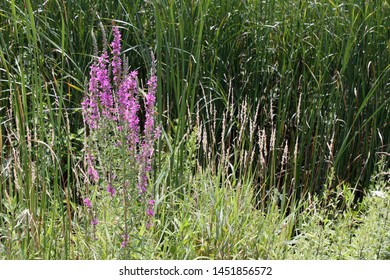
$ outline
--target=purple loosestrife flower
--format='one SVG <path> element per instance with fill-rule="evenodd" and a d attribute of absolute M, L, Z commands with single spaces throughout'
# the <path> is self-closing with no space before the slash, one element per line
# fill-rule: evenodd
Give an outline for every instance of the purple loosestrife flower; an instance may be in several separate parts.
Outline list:
<path fill-rule="evenodd" d="M 99 222 L 97 218 L 95 216 L 91 222 L 91 225 L 95 226 L 98 225 Z"/>
<path fill-rule="evenodd" d="M 147 172 L 146 167 L 143 167 L 143 170 L 141 170 L 141 176 L 140 174 L 138 185 L 139 191 L 141 194 L 146 192 L 147 190 L 147 184 L 148 186 L 147 177 Z"/>
<path fill-rule="evenodd" d="M 98 90 L 100 99 L 100 103 L 102 107 L 102 112 L 103 116 L 109 119 L 113 119 L 113 98 L 112 93 L 111 84 L 108 73 L 108 55 L 104 52 L 101 57 L 98 58 L 98 68 L 96 74 L 99 86 Z"/>
<path fill-rule="evenodd" d="M 155 200 L 152 199 L 148 201 L 148 208 L 146 212 L 147 216 L 150 217 L 154 217 L 154 208 Z"/>
<path fill-rule="evenodd" d="M 154 215 L 154 210 L 150 208 L 148 208 L 146 212 L 146 215 L 149 217 L 153 217 Z"/>
<path fill-rule="evenodd" d="M 122 240 L 121 247 L 123 248 L 127 246 L 128 242 L 128 238 L 129 238 L 128 234 L 123 234 L 122 236 L 123 242 Z"/>
<path fill-rule="evenodd" d="M 147 181 L 148 175 L 151 170 L 151 160 L 154 152 L 153 145 L 153 141 L 155 138 L 156 130 L 154 130 L 154 119 L 157 84 L 157 78 L 155 74 L 155 64 L 153 63 L 151 76 L 147 83 L 148 87 L 148 91 L 145 97 L 145 121 L 144 136 L 143 140 L 141 144 L 141 153 L 139 156 L 139 160 L 141 168 L 140 173 L 138 185 L 141 193 L 146 192 L 147 188 Z"/>
<path fill-rule="evenodd" d="M 116 192 L 116 189 L 109 183 L 107 187 L 107 192 L 109 192 L 112 197 L 115 196 Z"/>
<path fill-rule="evenodd" d="M 86 124 L 93 130 L 93 129 L 97 129 L 98 125 L 98 122 L 100 118 L 100 114 L 98 106 L 98 100 L 97 100 L 95 95 L 91 94 L 88 96 L 87 94 L 81 104 L 82 106 L 83 117 Z"/>
<path fill-rule="evenodd" d="M 107 118 L 112 119 L 113 117 L 113 99 L 112 94 L 111 85 L 108 73 L 108 56 L 105 50 L 102 55 L 96 58 L 90 69 L 89 91 L 89 95 L 87 95 L 82 103 L 83 113 L 85 121 L 91 129 L 96 129 L 98 126 L 98 121 L 100 120 L 99 101 L 102 108 L 102 115 Z"/>
<path fill-rule="evenodd" d="M 148 93 L 146 94 L 145 101 L 146 118 L 145 123 L 145 137 L 149 139 L 147 140 L 152 140 L 152 136 L 154 127 L 155 103 L 156 99 L 157 83 L 157 76 L 155 75 L 155 71 L 156 70 L 152 70 L 151 76 L 147 83 L 148 87 Z M 153 69 L 154 69 L 154 65 L 153 64 Z"/>
<path fill-rule="evenodd" d="M 92 207 L 92 204 L 89 198 L 87 197 L 86 197 L 83 202 L 84 202 L 84 205 L 89 209 L 93 208 Z"/>
<path fill-rule="evenodd" d="M 90 127 L 92 129 L 96 129 L 98 125 L 98 121 L 100 118 L 100 114 L 98 106 L 98 76 L 97 71 L 98 73 L 99 69 L 97 61 L 95 61 L 92 65 L 90 69 L 90 70 L 89 93 L 82 104 L 83 106 L 83 111 L 85 115 L 86 122 Z"/>
<path fill-rule="evenodd" d="M 88 173 L 91 179 L 94 183 L 97 183 L 99 179 L 99 175 L 97 170 L 95 168 L 93 163 L 94 159 L 93 156 L 89 155 L 87 155 L 88 171 Z"/>
<path fill-rule="evenodd" d="M 152 220 L 155 214 L 154 209 L 155 200 L 151 199 L 148 202 L 148 207 L 146 211 L 146 215 L 148 219 L 148 221 L 146 225 L 147 230 L 148 229 L 153 225 Z"/>
<path fill-rule="evenodd" d="M 91 66 L 88 93 L 82 102 L 84 119 L 91 131 L 91 135 L 96 137 L 103 142 L 89 146 L 98 149 L 91 152 L 100 154 L 99 161 L 102 173 L 109 178 L 99 179 L 99 174 L 95 165 L 95 160 L 89 153 L 86 157 L 88 177 L 96 184 L 100 181 L 107 183 L 107 191 L 113 198 L 118 191 L 112 185 L 124 183 L 124 199 L 129 201 L 133 197 L 128 187 L 131 183 L 142 195 L 143 206 L 140 214 L 144 216 L 147 228 L 152 227 L 155 214 L 155 201 L 148 196 L 148 181 L 149 175 L 152 170 L 152 161 L 154 153 L 154 142 L 160 135 L 160 128 L 155 125 L 155 115 L 157 80 L 154 57 L 150 77 L 147 83 L 146 93 L 141 98 L 138 80 L 138 71 L 129 72 L 126 62 L 122 63 L 121 54 L 121 35 L 118 27 L 113 27 L 113 40 L 110 45 L 111 49 L 111 58 L 107 51 L 107 41 L 103 42 L 105 46 L 100 56 L 96 53 L 96 58 Z M 110 162 L 117 153 L 110 153 L 111 143 L 115 150 L 121 152 L 120 159 L 132 164 L 129 174 L 125 172 L 113 183 L 111 176 L 103 167 L 107 164 L 114 168 L 113 173 L 118 171 L 116 161 Z M 128 222 L 126 218 L 124 232 L 122 236 L 121 247 L 126 247 L 129 241 L 128 228 Z M 99 222 L 93 212 L 89 211 L 94 231 Z M 92 209 L 92 202 L 86 197 L 84 204 L 88 209 Z M 144 117 L 144 127 L 141 132 L 140 116 Z M 129 150 L 124 153 L 122 147 Z M 142 104 L 143 112 L 139 111 Z M 129 209 L 124 209 L 125 215 Z M 111 137 L 111 142 L 107 137 Z M 133 205 L 129 203 L 124 205 Z"/>
<path fill-rule="evenodd" d="M 118 27 L 115 26 L 113 29 L 114 40 L 111 44 L 113 57 L 111 64 L 112 68 L 113 78 L 116 89 L 118 89 L 121 80 L 122 68 L 122 62 L 120 57 L 121 47 L 121 35 Z"/>
<path fill-rule="evenodd" d="M 139 118 L 137 114 L 140 106 L 137 101 L 136 96 L 138 90 L 137 79 L 137 71 L 132 71 L 121 84 L 117 93 L 118 97 L 118 110 L 117 108 L 118 119 L 122 121 L 127 129 L 128 134 L 127 137 L 128 143 L 132 152 L 135 153 L 136 149 L 136 145 L 139 141 L 139 131 L 138 127 L 139 123 Z"/>
<path fill-rule="evenodd" d="M 90 175 L 91 179 L 94 183 L 97 183 L 99 179 L 99 175 L 97 170 L 92 166 L 91 166 L 89 167 L 88 168 L 88 174 Z"/>

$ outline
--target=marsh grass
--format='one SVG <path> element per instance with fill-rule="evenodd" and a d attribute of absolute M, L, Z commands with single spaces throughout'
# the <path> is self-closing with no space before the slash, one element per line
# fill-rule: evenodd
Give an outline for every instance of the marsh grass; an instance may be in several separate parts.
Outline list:
<path fill-rule="evenodd" d="M 88 79 L 89 67 L 93 60 L 93 33 L 99 42 L 104 37 L 99 25 L 110 31 L 113 24 L 119 26 L 129 67 L 139 70 L 141 80 L 146 80 L 151 65 L 150 48 L 156 53 L 158 122 L 163 125 L 162 137 L 158 144 L 153 176 L 149 178 L 154 188 L 158 225 L 150 231 L 141 231 L 130 258 L 204 258 L 209 259 L 272 258 L 388 258 L 388 205 L 389 131 L 389 51 L 388 28 L 390 22 L 388 1 L 262 1 L 168 0 L 152 1 L 30 1 L 1 0 L 0 14 L 0 247 L 1 259 L 112 259 L 126 256 L 116 246 L 112 231 L 121 206 L 111 204 L 103 195 L 100 204 L 104 219 L 97 229 L 97 241 L 89 238 L 86 216 L 82 206 L 85 169 L 81 153 L 85 134 L 80 107 Z M 386 197 L 372 197 L 370 191 L 381 185 Z M 371 230 L 377 233 L 368 239 L 366 233 Z M 383 161 L 381 169 L 374 165 Z M 113 35 L 107 31 L 108 41 Z"/>

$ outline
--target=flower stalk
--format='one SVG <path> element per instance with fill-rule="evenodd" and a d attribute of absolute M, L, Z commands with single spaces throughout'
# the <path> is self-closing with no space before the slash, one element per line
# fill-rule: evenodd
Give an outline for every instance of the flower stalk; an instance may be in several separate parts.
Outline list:
<path fill-rule="evenodd" d="M 130 243 L 129 231 L 135 225 L 129 225 L 129 221 L 141 221 L 128 214 L 132 206 L 131 213 L 138 213 L 143 216 L 147 229 L 152 226 L 155 213 L 155 202 L 152 194 L 148 187 L 154 152 L 154 143 L 160 136 L 160 131 L 155 122 L 157 79 L 154 58 L 151 73 L 147 83 L 146 94 L 139 84 L 138 71 L 128 71 L 121 58 L 121 36 L 118 26 L 113 26 L 113 40 L 111 44 L 111 59 L 105 49 L 95 60 L 91 67 L 88 91 L 82 103 L 82 110 L 85 123 L 89 130 L 88 141 L 92 141 L 93 153 L 89 152 L 86 157 L 87 167 L 87 173 L 91 182 L 98 188 L 103 184 L 112 200 L 116 198 L 117 191 L 122 193 L 117 199 L 123 199 L 122 203 L 123 207 L 124 231 L 121 235 L 122 239 L 121 247 L 125 247 Z M 95 229 L 98 224 L 98 217 L 94 215 L 90 223 Z M 91 211 L 92 205 L 87 197 L 83 203 Z M 98 154 L 98 163 L 91 154 Z M 145 123 L 140 123 L 143 118 Z M 99 176 L 99 170 L 103 171 Z"/>

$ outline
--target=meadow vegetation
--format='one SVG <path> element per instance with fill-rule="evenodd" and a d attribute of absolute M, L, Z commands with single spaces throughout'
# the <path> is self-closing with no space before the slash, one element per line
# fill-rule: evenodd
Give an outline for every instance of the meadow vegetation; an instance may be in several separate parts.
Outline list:
<path fill-rule="evenodd" d="M 390 159 L 390 82 L 390 43 L 389 39 L 390 9 L 388 1 L 288 0 L 252 0 L 232 1 L 206 0 L 60 1 L 0 0 L 0 259 L 390 259 Z M 103 93 L 112 94 L 113 99 L 102 99 Z M 98 97 L 93 105 L 94 93 Z"/>

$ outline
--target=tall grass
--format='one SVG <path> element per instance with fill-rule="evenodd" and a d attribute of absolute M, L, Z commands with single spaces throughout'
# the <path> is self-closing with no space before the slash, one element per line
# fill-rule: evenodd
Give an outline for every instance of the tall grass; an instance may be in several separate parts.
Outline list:
<path fill-rule="evenodd" d="M 240 254 L 240 249 L 226 247 L 237 226 L 245 228 L 258 212 L 245 212 L 246 219 L 238 221 L 241 212 L 253 205 L 263 213 L 269 213 L 264 220 L 291 218 L 291 227 L 284 237 L 293 238 L 294 213 L 301 210 L 301 200 L 333 191 L 343 184 L 350 186 L 356 204 L 369 189 L 376 162 L 383 156 L 386 170 L 390 151 L 389 106 L 389 3 L 385 1 L 219 1 L 215 0 L 91 1 L 25 1 L 1 0 L 0 12 L 0 214 L 0 251 L 10 258 L 69 258 L 86 257 L 88 245 L 83 253 L 73 249 L 84 241 L 73 233 L 83 231 L 78 222 L 84 217 L 80 208 L 85 170 L 82 159 L 82 150 L 85 132 L 80 108 L 93 58 L 93 33 L 99 43 L 103 37 L 101 24 L 111 40 L 110 26 L 119 25 L 129 66 L 139 71 L 141 80 L 146 80 L 151 65 L 150 48 L 156 53 L 158 84 L 157 92 L 158 120 L 163 126 L 163 135 L 157 148 L 154 176 L 149 180 L 154 181 L 162 230 L 157 242 L 167 253 L 157 257 L 191 258 L 204 254 L 211 258 L 224 258 L 227 251 L 237 249 L 236 257 L 271 257 L 268 245 L 261 249 L 264 254 Z M 176 236 L 177 229 L 184 234 L 182 241 L 193 238 L 199 243 L 193 248 L 182 255 L 180 249 L 172 251 L 169 236 Z M 186 222 L 197 222 L 194 234 L 186 237 Z M 107 251 L 95 252 L 87 257 L 114 257 L 107 253 L 108 244 L 103 244 Z M 215 242 L 215 250 L 207 252 L 210 242 Z M 247 234 L 258 235 L 249 226 Z M 263 245 L 270 241 L 253 238 Z"/>

